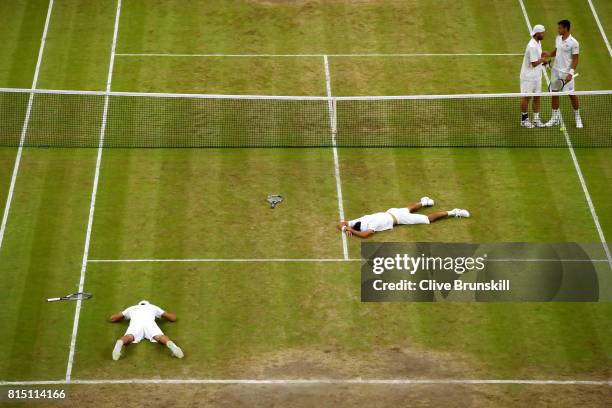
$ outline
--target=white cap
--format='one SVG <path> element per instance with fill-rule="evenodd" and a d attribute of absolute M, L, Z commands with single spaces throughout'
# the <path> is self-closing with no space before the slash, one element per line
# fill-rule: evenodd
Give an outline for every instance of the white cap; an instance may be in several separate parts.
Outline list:
<path fill-rule="evenodd" d="M 538 24 L 533 27 L 531 32 L 531 36 L 534 36 L 535 34 L 545 32 L 545 28 L 543 25 L 539 24 Z"/>

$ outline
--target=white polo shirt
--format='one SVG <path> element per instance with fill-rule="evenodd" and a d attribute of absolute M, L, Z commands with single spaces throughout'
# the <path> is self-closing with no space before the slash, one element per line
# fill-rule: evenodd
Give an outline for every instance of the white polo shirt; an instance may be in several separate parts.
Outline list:
<path fill-rule="evenodd" d="M 572 60 L 572 56 L 579 54 L 579 44 L 577 40 L 570 34 L 564 41 L 561 35 L 557 36 L 555 40 L 556 56 L 554 61 L 553 68 L 565 74 L 569 73 L 571 66 Z"/>
<path fill-rule="evenodd" d="M 536 81 L 541 80 L 542 70 L 542 66 L 541 64 L 535 67 L 533 67 L 531 63 L 536 61 L 541 58 L 542 50 L 541 43 L 532 38 L 529 42 L 526 47 L 523 61 L 520 74 L 520 79 L 524 81 Z"/>
<path fill-rule="evenodd" d="M 390 213 L 384 212 L 380 212 L 374 214 L 366 215 L 362 217 L 355 220 L 350 221 L 349 224 L 352 228 L 357 222 L 361 222 L 361 226 L 360 231 L 364 232 L 370 230 L 377 232 L 393 229 L 393 219 Z"/>
<path fill-rule="evenodd" d="M 160 318 L 164 312 L 162 309 L 155 305 L 149 304 L 144 305 L 136 305 L 129 307 L 122 312 L 125 318 L 131 321 L 131 325 L 134 324 L 143 325 L 148 323 L 155 322 L 155 318 Z"/>

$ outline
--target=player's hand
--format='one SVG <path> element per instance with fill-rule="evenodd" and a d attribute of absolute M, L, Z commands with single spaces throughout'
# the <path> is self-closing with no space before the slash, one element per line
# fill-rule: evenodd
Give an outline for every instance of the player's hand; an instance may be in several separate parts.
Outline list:
<path fill-rule="evenodd" d="M 541 58 L 546 58 L 550 57 L 550 53 L 546 51 L 543 51 L 541 55 L 543 57 Z"/>
<path fill-rule="evenodd" d="M 566 82 L 570 82 L 572 80 L 573 76 L 572 74 L 568 74 L 566 78 Z"/>
<path fill-rule="evenodd" d="M 346 229 L 345 234 L 346 232 L 346 235 L 350 237 L 351 235 L 352 237 L 353 233 L 351 229 Z"/>

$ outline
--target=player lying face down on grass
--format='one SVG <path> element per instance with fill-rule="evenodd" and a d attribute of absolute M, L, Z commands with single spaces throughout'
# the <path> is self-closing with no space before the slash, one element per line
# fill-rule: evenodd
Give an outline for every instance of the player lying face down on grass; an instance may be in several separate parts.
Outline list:
<path fill-rule="evenodd" d="M 114 314 L 110 317 L 110 321 L 114 323 L 119 322 L 124 319 L 130 320 L 130 324 L 123 337 L 117 340 L 112 353 L 113 360 L 119 360 L 123 347 L 133 343 L 139 343 L 144 337 L 152 342 L 158 342 L 168 347 L 174 356 L 181 359 L 184 355 L 181 349 L 167 336 L 162 331 L 155 322 L 156 318 L 162 318 L 174 323 L 177 319 L 175 314 L 163 310 L 159 307 L 151 304 L 145 300 L 141 300 L 138 304 L 127 308 Z"/>
<path fill-rule="evenodd" d="M 466 210 L 457 208 L 450 211 L 437 211 L 427 215 L 413 213 L 423 207 L 429 207 L 434 205 L 434 200 L 428 197 L 422 197 L 419 202 L 411 203 L 407 207 L 399 208 L 390 208 L 386 212 L 382 212 L 366 215 L 356 219 L 348 221 L 342 221 L 338 224 L 338 228 L 349 236 L 355 236 L 363 238 L 367 238 L 377 232 L 393 229 L 397 225 L 430 224 L 438 220 L 449 217 L 464 218 L 470 217 L 470 213 Z"/>

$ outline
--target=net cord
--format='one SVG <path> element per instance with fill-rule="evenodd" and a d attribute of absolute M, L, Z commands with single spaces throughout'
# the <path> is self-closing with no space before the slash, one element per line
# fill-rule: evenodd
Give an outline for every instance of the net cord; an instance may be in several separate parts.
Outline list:
<path fill-rule="evenodd" d="M 343 97 L 311 96 L 254 95 L 207 94 L 171 93 L 122 92 L 110 91 L 111 92 L 99 91 L 59 90 L 12 88 L 0 88 L 0 93 L 54 94 L 63 95 L 86 95 L 109 96 L 138 97 L 167 98 L 208 99 L 256 100 L 285 100 L 308 101 L 357 101 L 380 100 L 424 100 L 465 99 L 500 98 L 509 98 L 543 96 L 556 96 L 575 95 L 579 96 L 594 95 L 612 95 L 612 90 L 573 91 L 528 93 L 494 93 L 472 94 L 453 94 L 439 95 L 435 94 L 423 95 L 372 96 L 347 96 Z"/>

